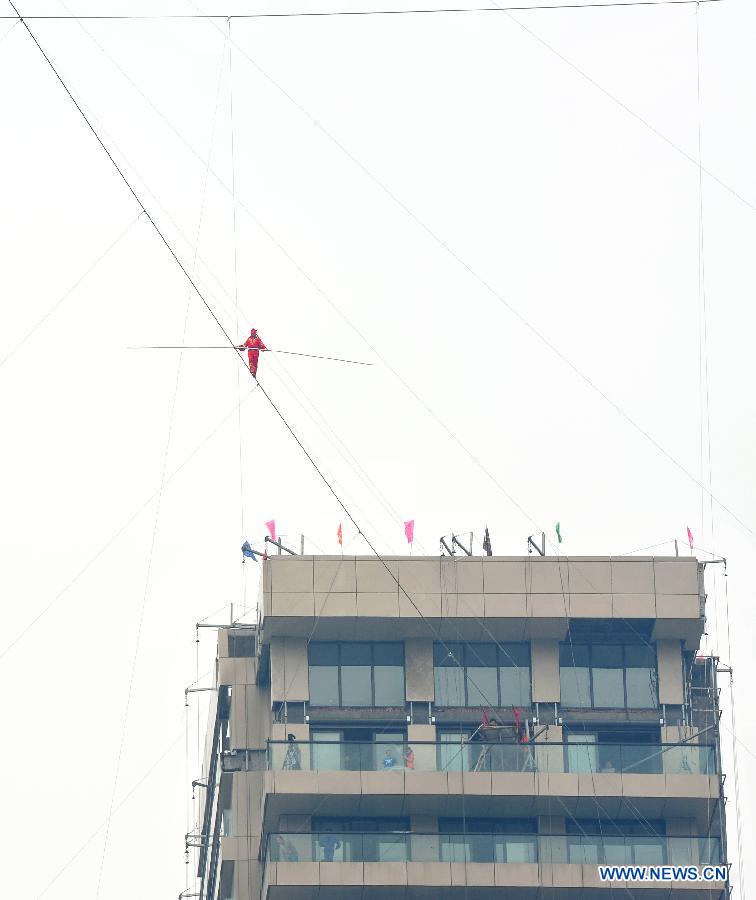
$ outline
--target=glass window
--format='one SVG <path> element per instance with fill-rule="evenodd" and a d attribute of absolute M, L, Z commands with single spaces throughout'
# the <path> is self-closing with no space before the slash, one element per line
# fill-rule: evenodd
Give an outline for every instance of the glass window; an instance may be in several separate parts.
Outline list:
<path fill-rule="evenodd" d="M 388 832 L 410 832 L 409 818 L 376 817 L 372 818 L 330 817 L 313 817 L 312 822 L 313 832 L 345 832 L 349 831 L 359 833 Z"/>
<path fill-rule="evenodd" d="M 313 642 L 308 646 L 310 690 L 310 703 L 314 706 L 366 707 L 375 706 L 403 706 L 405 701 L 404 666 L 404 645 L 399 642 L 380 643 L 357 642 L 342 643 L 328 642 Z"/>
<path fill-rule="evenodd" d="M 590 679 L 590 671 L 588 667 L 574 667 L 570 665 L 561 665 L 560 672 L 561 704 L 568 707 L 591 707 Z"/>
<path fill-rule="evenodd" d="M 497 661 L 497 649 L 495 644 L 470 643 L 465 645 L 464 650 L 466 706 L 477 706 L 490 707 L 499 705 Z"/>
<path fill-rule="evenodd" d="M 229 657 L 254 657 L 255 653 L 255 635 L 236 635 L 230 634 L 228 637 L 228 651 Z"/>
<path fill-rule="evenodd" d="M 535 836 L 530 838 L 525 837 L 497 839 L 495 848 L 496 854 L 496 862 L 536 863 L 537 859 L 537 839 Z"/>
<path fill-rule="evenodd" d="M 508 643 L 498 645 L 498 655 L 500 690 L 500 706 L 529 706 L 531 702 L 530 646 L 526 643 Z"/>
<path fill-rule="evenodd" d="M 375 706 L 403 706 L 405 701 L 405 689 L 404 670 L 403 666 L 379 666 L 375 665 L 374 672 Z"/>
<path fill-rule="evenodd" d="M 494 707 L 499 705 L 497 667 L 467 667 L 465 671 L 465 683 L 467 699 L 463 705 L 471 706 Z"/>
<path fill-rule="evenodd" d="M 567 771 L 575 773 L 589 773 L 597 771 L 597 758 L 596 735 L 586 734 L 568 734 L 566 751 L 567 755 Z"/>
<path fill-rule="evenodd" d="M 334 666 L 310 666 L 309 675 L 310 703 L 315 706 L 339 706 L 338 667 Z"/>
<path fill-rule="evenodd" d="M 435 703 L 439 706 L 465 706 L 464 671 L 458 667 L 443 666 L 434 669 L 435 697 Z"/>
<path fill-rule="evenodd" d="M 221 864 L 220 875 L 219 900 L 233 900 L 234 896 L 234 873 L 235 865 L 234 861 L 224 860 Z"/>
<path fill-rule="evenodd" d="M 619 865 L 632 863 L 632 852 L 631 847 L 627 842 L 626 838 L 614 836 L 606 836 L 603 842 L 604 846 L 603 861 L 608 864 L 615 864 Z"/>
<path fill-rule="evenodd" d="M 500 700 L 501 706 L 529 706 L 531 702 L 531 686 L 530 667 L 517 669 L 509 668 L 500 670 L 501 684 L 501 696 Z"/>
<path fill-rule="evenodd" d="M 495 644 L 490 644 L 470 643 L 465 646 L 464 661 L 466 668 L 475 667 L 496 669 L 497 664 L 497 648 Z"/>
<path fill-rule="evenodd" d="M 568 846 L 568 862 L 575 864 L 581 863 L 588 864 L 597 864 L 599 861 L 599 851 L 598 838 L 585 837 L 573 835 L 567 838 Z"/>
<path fill-rule="evenodd" d="M 623 672 L 622 668 L 592 668 L 593 690 L 593 706 L 600 708 L 624 708 L 625 702 Z"/>
<path fill-rule="evenodd" d="M 607 645 L 595 644 L 590 647 L 590 663 L 592 667 L 597 668 L 610 669 L 614 668 L 622 670 L 623 665 L 623 660 L 622 647 L 617 645 Z"/>
<path fill-rule="evenodd" d="M 444 645 L 438 643 L 434 645 L 434 665 L 435 703 L 439 706 L 480 706 L 484 707 L 527 706 L 531 703 L 530 649 L 528 644 L 455 643 Z"/>
<path fill-rule="evenodd" d="M 314 743 L 311 750 L 312 758 L 312 769 L 334 771 L 342 769 L 341 750 L 340 743 L 342 736 L 340 731 L 313 731 L 311 739 Z"/>
<path fill-rule="evenodd" d="M 376 643 L 372 645 L 373 651 L 373 663 L 377 666 L 393 666 L 404 667 L 404 644 L 397 642 L 395 643 Z"/>
<path fill-rule="evenodd" d="M 308 647 L 308 656 L 310 666 L 338 665 L 338 643 L 318 643 L 310 643 Z"/>
<path fill-rule="evenodd" d="M 622 708 L 656 708 L 658 704 L 658 694 L 655 652 L 653 647 L 638 645 L 606 644 L 579 644 L 565 643 L 560 646 L 560 668 L 561 702 L 564 707 L 590 707 L 611 709 Z"/>
<path fill-rule="evenodd" d="M 350 665 L 341 667 L 341 706 L 372 706 L 372 688 L 371 665 Z"/>
<path fill-rule="evenodd" d="M 632 846 L 633 862 L 640 865 L 659 865 L 664 863 L 664 840 L 660 837 L 644 836 L 646 837 L 635 837 L 626 839 Z"/>
<path fill-rule="evenodd" d="M 626 691 L 626 705 L 630 708 L 658 708 L 658 692 L 656 658 L 656 653 L 653 647 L 642 645 L 625 645 L 624 650 L 624 656 Z"/>
<path fill-rule="evenodd" d="M 464 732 L 439 732 L 437 754 L 438 752 L 437 764 L 439 771 L 462 771 L 470 768 L 468 762 L 471 745 L 463 743 L 468 740 L 468 734 Z"/>
<path fill-rule="evenodd" d="M 463 665 L 463 645 L 459 643 L 450 642 L 445 644 L 435 643 L 433 651 L 434 657 L 434 667 L 458 667 Z"/>

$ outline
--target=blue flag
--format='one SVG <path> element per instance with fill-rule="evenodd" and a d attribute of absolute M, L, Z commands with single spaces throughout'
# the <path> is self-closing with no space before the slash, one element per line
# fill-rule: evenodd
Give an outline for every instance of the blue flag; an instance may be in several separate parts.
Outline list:
<path fill-rule="evenodd" d="M 249 542 L 245 541 L 241 548 L 243 556 L 243 558 L 250 558 L 257 562 L 257 557 Z"/>

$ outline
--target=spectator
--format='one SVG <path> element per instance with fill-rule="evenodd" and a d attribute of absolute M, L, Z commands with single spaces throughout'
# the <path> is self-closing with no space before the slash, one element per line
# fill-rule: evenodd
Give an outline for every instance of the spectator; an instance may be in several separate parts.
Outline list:
<path fill-rule="evenodd" d="M 288 743 L 286 755 L 282 767 L 285 770 L 301 770 L 301 753 L 300 749 L 295 742 L 295 735 L 291 733 L 287 735 Z"/>
<path fill-rule="evenodd" d="M 323 850 L 323 861 L 330 862 L 334 861 L 334 857 L 335 851 L 341 847 L 341 842 L 336 839 L 335 835 L 324 835 L 319 838 L 319 841 Z"/>

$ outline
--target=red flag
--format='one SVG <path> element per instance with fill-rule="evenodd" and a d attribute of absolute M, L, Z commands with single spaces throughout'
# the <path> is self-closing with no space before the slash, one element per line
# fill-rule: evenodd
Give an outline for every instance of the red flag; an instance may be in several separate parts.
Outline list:
<path fill-rule="evenodd" d="M 263 556 L 262 555 L 263 560 L 267 560 L 268 558 L 267 545 L 264 549 Z"/>
<path fill-rule="evenodd" d="M 340 523 L 338 527 L 337 533 L 337 537 L 339 545 L 343 546 L 343 537 L 342 524 Z"/>
<path fill-rule="evenodd" d="M 268 529 L 270 536 L 273 541 L 276 541 L 276 525 L 275 520 L 270 520 L 265 523 L 267 529 Z"/>
<path fill-rule="evenodd" d="M 523 743 L 527 741 L 526 733 L 521 721 L 520 712 L 519 707 L 513 707 L 516 734 L 519 742 Z"/>
<path fill-rule="evenodd" d="M 694 540 L 693 535 L 689 527 L 687 527 L 687 534 L 689 546 L 691 551 L 693 551 L 694 547 Z"/>
<path fill-rule="evenodd" d="M 411 544 L 413 543 L 414 535 L 414 520 L 408 520 L 410 521 L 405 521 L 404 525 L 405 535 L 408 543 Z"/>
<path fill-rule="evenodd" d="M 484 727 L 488 727 L 489 723 L 489 718 L 488 713 L 484 710 L 482 717 L 482 726 Z"/>

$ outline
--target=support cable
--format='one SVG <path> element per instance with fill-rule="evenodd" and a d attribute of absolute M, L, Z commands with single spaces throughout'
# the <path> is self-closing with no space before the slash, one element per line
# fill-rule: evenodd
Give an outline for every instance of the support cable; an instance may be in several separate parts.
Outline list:
<path fill-rule="evenodd" d="M 127 529 L 149 506 L 159 493 L 159 487 L 149 495 L 144 501 L 111 536 L 89 560 L 37 615 L 32 618 L 27 624 L 5 647 L 0 654 L 0 660 L 6 656 L 18 643 L 57 603 L 104 554 Z M 165 485 L 171 482 L 192 460 L 199 452 L 221 429 L 236 412 L 236 403 L 232 408 L 193 449 L 165 480 Z M 256 384 L 243 398 L 242 403 L 246 402 L 256 389 Z"/>
<path fill-rule="evenodd" d="M 189 283 L 203 303 L 221 331 L 231 345 L 235 347 L 234 342 L 198 287 L 194 279 L 185 265 L 178 256 L 158 224 L 150 214 L 146 207 L 95 128 L 87 115 L 59 73 L 55 65 L 47 54 L 24 18 L 19 12 L 13 0 L 7 0 L 71 101 L 74 105 L 90 131 L 107 156 L 115 170 L 169 252 Z M 243 364 L 243 359 L 239 353 L 240 360 Z"/>
<path fill-rule="evenodd" d="M 290 94 L 263 69 L 236 41 L 229 40 L 233 47 L 274 87 L 302 113 L 321 132 L 388 196 L 495 297 L 501 302 L 541 341 L 571 368 L 590 387 L 595 391 L 685 475 L 706 492 L 706 486 L 634 420 L 553 344 L 460 257 L 375 175 Z M 426 405 L 361 333 L 245 204 L 239 200 L 238 205 L 326 301 L 349 325 L 392 373 L 416 398 L 484 472 L 503 490 L 493 477 L 430 408 Z M 510 17 L 517 25 L 525 30 L 614 101 L 657 134 L 697 166 L 697 161 L 598 84 L 570 61 L 515 19 Z M 193 154 L 204 163 L 202 158 L 186 139 L 82 25 L 83 29 L 126 79 Z M 711 500 L 716 503 L 750 534 L 756 538 L 756 531 L 714 495 L 710 494 Z M 756 212 L 756 207 L 707 170 L 702 170 Z M 218 184 L 230 193 L 232 189 L 211 169 Z M 226 38 L 227 34 L 209 17 L 213 26 Z M 517 505 L 513 499 L 505 492 L 509 500 Z M 190 0 L 196 9 L 200 9 L 194 1 Z"/>
<path fill-rule="evenodd" d="M 579 367 L 554 343 L 534 325 L 463 258 L 438 234 L 422 220 L 416 213 L 353 154 L 348 148 L 247 53 L 235 42 L 235 47 L 248 62 L 357 167 L 415 222 L 418 227 L 443 249 L 490 294 L 507 308 L 512 315 L 622 417 L 634 429 L 683 474 L 708 493 L 706 486 Z M 603 93 L 694 164 L 698 166 L 698 161 L 594 80 L 535 33 L 520 22 L 492 0 L 498 9 L 507 13 L 512 21 L 592 84 Z M 710 494 L 713 500 L 751 535 L 756 538 L 756 530 L 750 526 L 718 498 Z M 709 176 L 756 212 L 756 205 L 749 202 L 708 170 L 703 169 Z M 196 9 L 201 9 L 194 0 L 189 0 Z M 213 27 L 220 28 L 213 20 L 209 20 Z"/>
<path fill-rule="evenodd" d="M 506 11 L 533 11 L 569 9 L 677 5 L 689 5 L 695 3 L 722 2 L 722 0 L 609 0 L 603 2 L 566 3 L 499 7 L 448 7 L 426 8 L 315 11 L 270 12 L 239 14 L 198 14 L 130 15 L 126 14 L 98 15 L 26 15 L 27 20 L 64 21 L 74 19 L 104 21 L 163 21 L 167 20 L 252 19 L 327 18 L 450 14 L 483 13 Z M 10 16 L 0 16 L 0 20 L 15 18 Z"/>
<path fill-rule="evenodd" d="M 258 386 L 274 411 L 308 460 L 323 483 L 376 557 L 381 562 L 406 598 L 429 627 L 456 665 L 461 668 L 460 663 L 437 633 L 432 624 L 424 615 L 393 573 L 369 539 L 364 533 L 313 457 L 263 386 L 258 382 Z M 142 208 L 158 234 L 224 335 L 233 347 L 233 342 L 207 301 L 155 222 L 149 215 L 138 196 L 91 124 L 29 28 L 28 24 L 24 22 L 25 27 L 93 133 L 101 145 L 132 194 Z M 239 357 L 242 364 L 244 359 Z"/>
<path fill-rule="evenodd" d="M 131 193 L 138 203 L 146 216 L 182 271 L 197 295 L 216 323 L 231 347 L 236 350 L 236 345 L 213 310 L 210 304 L 188 271 L 155 221 L 150 215 L 143 203 L 126 176 L 115 160 L 105 144 L 59 73 L 31 31 L 28 25 L 24 20 L 23 25 L 29 33 L 55 75 L 74 104 L 90 130 L 101 146 Z M 331 485 L 325 475 L 317 465 L 313 457 L 298 437 L 275 404 L 259 382 L 255 385 L 259 386 L 267 400 L 301 448 L 330 492 L 334 497 L 356 529 L 358 534 L 362 536 L 372 551 L 383 563 L 394 578 L 393 574 L 377 552 L 372 544 L 366 537 L 345 505 Z M 423 403 L 415 392 L 400 378 L 405 387 L 414 395 L 448 432 L 453 438 L 489 476 L 516 508 L 528 519 L 534 524 L 537 525 L 525 510 L 479 462 L 446 425 Z M 279 243 L 280 248 L 293 263 L 303 275 L 341 316 L 374 352 L 382 359 L 376 350 L 329 298 L 289 254 L 285 250 Z M 397 581 L 399 588 L 419 613 L 419 609 Z M 234 46 L 239 46 L 224 32 L 224 39 Z M 246 370 L 247 368 L 243 358 L 237 351 L 238 358 Z M 209 159 L 204 161 L 207 167 L 207 171 L 212 172 Z M 257 67 L 256 63 L 242 51 L 245 56 Z M 395 371 L 383 360 L 392 372 L 399 377 Z M 239 205 L 254 218 L 244 205 Z M 375 180 L 375 176 L 365 170 L 368 175 Z M 312 118 L 306 111 L 302 110 L 308 117 Z M 222 181 L 218 179 L 221 184 L 228 189 Z M 13 4 L 10 0 L 12 8 L 17 11 Z M 313 119 L 320 129 L 323 128 Z M 357 160 L 353 160 L 363 168 Z M 553 548 L 553 542 L 549 540 L 550 544 Z M 202 158 L 198 153 L 198 158 Z M 423 226 L 427 231 L 427 226 Z M 412 215 L 411 211 L 407 210 Z"/>
<path fill-rule="evenodd" d="M 190 274 L 155 221 L 149 213 L 128 179 L 114 158 L 85 113 L 24 19 L 20 15 L 13 2 L 8 1 L 21 20 L 25 28 L 90 130 L 106 154 L 119 175 L 181 270 L 189 283 L 231 346 L 237 347 Z M 456 664 L 460 665 L 448 647 L 408 593 L 356 521 L 315 460 L 260 382 L 256 385 L 302 451 L 330 493 L 371 550 L 397 584 L 398 588 L 425 622 Z M 96 896 L 99 897 L 102 872 L 113 802 L 112 798 Z M 158 517 L 153 531 L 153 550 Z M 245 366 L 243 357 L 237 353 L 240 363 Z M 144 608 L 143 603 L 140 619 L 140 631 Z M 162 496 L 163 482 L 161 482 L 159 497 Z M 164 477 L 167 451 L 163 469 Z M 117 767 L 120 762 L 120 752 Z"/>
<path fill-rule="evenodd" d="M 181 730 L 143 774 L 119 800 L 113 810 L 113 816 L 120 810 L 149 777 L 169 756 L 185 735 L 186 729 L 183 725 Z M 106 825 L 108 818 L 103 818 L 101 822 L 40 892 L 36 896 L 36 900 L 40 900 L 51 888 L 93 841 Z"/>
<path fill-rule="evenodd" d="M 1 369 L 10 359 L 34 334 L 61 305 L 64 301 L 70 297 L 92 272 L 126 236 L 145 213 L 140 212 L 96 258 L 74 282 L 63 295 L 59 298 L 24 336 L 13 347 L 0 361 Z"/>
<path fill-rule="evenodd" d="M 116 760 L 116 764 L 95 894 L 95 900 L 99 900 L 110 833 L 110 827 L 128 726 L 145 614 L 149 597 L 153 562 L 165 486 L 169 454 L 173 432 L 183 361 L 183 352 L 180 353 L 176 370 L 166 440 L 161 469 L 160 485 L 157 498 L 154 521 L 148 554 L 142 600 L 140 608 L 134 649 L 127 692 L 127 698 L 122 720 L 121 734 Z M 196 254 L 200 239 L 205 208 L 209 169 L 215 133 L 220 92 L 222 64 L 219 68 L 208 155 L 208 162 L 205 174 L 195 242 L 195 255 L 192 266 L 193 271 L 196 266 Z M 188 290 L 182 329 L 182 343 L 186 337 L 191 301 L 191 289 Z M 199 710 L 197 742 L 198 758 L 200 754 L 199 736 Z"/>
<path fill-rule="evenodd" d="M 495 478 L 463 444 L 459 439 L 424 402 L 387 362 L 353 324 L 325 293 L 300 266 L 264 227 L 254 216 L 245 205 L 239 202 L 239 204 L 253 219 L 258 225 L 290 260 L 301 273 L 347 323 L 375 353 L 410 392 L 442 426 L 447 432 L 482 470 L 499 488 L 514 506 L 529 520 L 534 524 L 537 525 L 527 512 L 506 490 Z M 80 113 L 85 120 L 87 125 L 103 148 L 115 167 L 118 173 L 130 191 L 142 208 L 147 217 L 187 278 L 200 299 L 207 309 L 226 338 L 231 348 L 237 350 L 236 346 L 223 326 L 204 295 L 190 275 L 185 267 L 173 249 L 171 245 L 152 217 L 150 216 L 141 200 L 133 188 L 123 172 L 118 166 L 111 154 L 96 130 L 87 117 L 82 108 L 75 99 L 62 78 L 30 30 L 28 24 L 24 22 L 25 27 L 32 37 L 50 66 Z M 333 496 L 337 498 L 340 505 L 357 529 L 358 534 L 361 535 L 367 541 L 363 532 L 358 528 L 354 519 L 348 511 L 322 471 L 315 465 L 313 457 L 306 449 L 299 439 L 297 438 L 298 443 L 314 466 L 318 474 L 328 486 Z M 228 191 L 229 189 L 221 179 L 213 172 L 219 183 Z M 229 38 L 227 33 L 224 33 L 224 40 L 228 40 L 233 46 L 238 46 Z M 190 145 L 185 141 L 193 153 L 197 155 L 198 159 L 203 159 L 201 155 L 196 153 Z M 212 172 L 209 160 L 203 160 L 209 171 Z M 278 409 L 274 404 L 274 408 L 283 421 L 286 421 Z M 240 360 L 246 371 L 246 365 L 242 357 L 237 351 Z M 372 544 L 368 542 L 368 545 L 375 554 L 380 559 Z M 154 106 L 144 94 L 145 98 L 162 117 L 162 114 Z M 266 399 L 272 404 L 270 397 L 265 393 Z M 549 540 L 550 546 L 554 547 L 553 542 Z M 293 430 L 285 423 L 293 435 Z M 408 597 L 413 606 L 416 604 Z M 130 81 L 125 73 L 121 70 L 125 77 Z M 247 57 L 251 61 L 256 65 L 252 59 Z M 174 132 L 180 137 L 180 133 Z M 243 55 L 247 55 L 242 51 Z M 320 127 L 319 123 L 315 123 Z"/>
<path fill-rule="evenodd" d="M 236 315 L 235 320 L 236 334 L 240 335 L 239 320 L 238 285 L 238 249 L 236 183 L 235 146 L 233 60 L 233 46 L 231 34 L 231 16 L 227 22 L 228 63 L 229 79 L 229 117 L 231 184 L 233 246 L 233 269 L 234 285 L 233 302 Z M 243 436 L 241 409 L 239 404 L 238 409 L 238 426 L 239 446 L 238 450 L 240 509 L 240 541 L 246 541 L 244 513 L 245 496 L 244 491 Z M 246 567 L 242 556 L 241 571 L 242 593 L 242 603 L 245 614 L 247 609 L 247 588 Z M 241 399 L 241 372 L 237 366 L 236 373 L 237 397 Z"/>
<path fill-rule="evenodd" d="M 735 699 L 735 689 L 732 668 L 730 668 L 729 678 L 730 694 L 730 720 L 732 741 L 734 787 L 734 800 L 737 831 L 738 866 L 738 879 L 739 893 L 741 900 L 745 900 L 748 896 L 746 890 L 746 883 L 745 860 L 743 845 L 740 793 L 739 760 L 736 737 L 737 733 Z M 725 615 L 727 642 L 730 666 L 732 666 L 732 645 L 730 625 L 727 567 L 725 562 L 724 580 L 725 584 Z"/>

